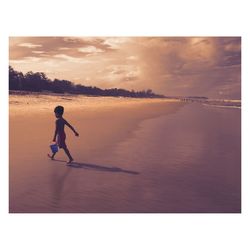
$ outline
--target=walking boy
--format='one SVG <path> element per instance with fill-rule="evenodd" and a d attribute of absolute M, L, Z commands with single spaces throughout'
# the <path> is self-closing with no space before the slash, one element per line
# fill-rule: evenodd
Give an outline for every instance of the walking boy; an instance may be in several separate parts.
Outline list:
<path fill-rule="evenodd" d="M 64 108 L 63 106 L 57 106 L 54 110 L 55 115 L 57 119 L 56 122 L 56 127 L 53 139 L 54 142 L 57 142 L 58 147 L 63 149 L 68 157 L 69 159 L 68 164 L 72 162 L 73 160 L 73 159 L 69 151 L 65 142 L 66 138 L 66 135 L 64 129 L 65 125 L 66 125 L 74 132 L 75 136 L 79 136 L 79 135 L 73 127 L 63 118 Z M 54 153 L 50 156 L 51 155 L 47 155 L 53 160 L 56 153 Z"/>

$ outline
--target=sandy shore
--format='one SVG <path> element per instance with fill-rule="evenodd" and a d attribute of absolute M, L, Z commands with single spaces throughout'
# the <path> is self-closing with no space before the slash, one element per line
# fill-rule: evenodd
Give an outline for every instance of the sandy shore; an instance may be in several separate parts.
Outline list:
<path fill-rule="evenodd" d="M 65 106 L 65 118 L 76 128 L 81 137 L 75 137 L 69 129 L 66 129 L 68 146 L 76 162 L 95 164 L 102 162 L 102 158 L 108 154 L 112 154 L 112 151 L 118 143 L 132 136 L 143 120 L 160 116 L 169 113 L 173 113 L 184 105 L 173 100 L 151 99 L 114 98 L 110 97 L 84 97 L 36 95 L 20 96 L 11 95 L 9 99 L 10 103 L 9 112 L 10 116 L 9 120 L 10 124 L 10 212 L 49 212 L 53 212 L 53 208 L 44 208 L 31 205 L 29 200 L 23 201 L 29 199 L 29 195 L 24 198 L 23 193 L 29 193 L 32 189 L 32 184 L 28 184 L 36 179 L 37 175 L 44 174 L 48 177 L 50 171 L 55 171 L 59 173 L 65 170 L 65 162 L 47 160 L 48 147 L 53 137 L 55 123 L 55 119 L 53 111 L 54 107 L 59 104 Z M 57 158 L 62 161 L 67 160 L 63 152 L 59 152 Z M 100 166 L 99 170 L 105 170 L 104 161 Z M 110 175 L 109 182 L 112 182 L 114 176 Z M 123 171 L 134 171 L 132 168 Z M 41 193 L 45 187 L 41 185 Z M 69 169 L 73 172 L 78 171 L 75 169 Z M 23 198 L 20 202 L 20 194 Z M 57 171 L 52 168 L 58 167 Z"/>
<path fill-rule="evenodd" d="M 137 105 L 154 104 L 159 103 L 180 102 L 175 99 L 148 98 L 137 98 L 115 97 L 92 97 L 86 96 L 65 94 L 63 95 L 51 95 L 35 94 L 17 95 L 13 94 L 9 96 L 9 105 L 10 115 L 18 115 L 19 111 L 22 114 L 35 112 L 38 110 L 40 114 L 42 112 L 51 112 L 51 108 L 59 104 L 64 106 L 66 110 L 71 112 L 75 110 L 84 109 L 85 112 L 89 110 L 94 111 L 118 107 L 118 108 L 125 107 L 131 107 L 134 105 L 139 106 Z"/>
<path fill-rule="evenodd" d="M 10 105 L 9 109 L 10 119 L 10 141 L 11 149 L 16 147 L 19 148 L 20 144 L 24 142 L 26 151 L 28 145 L 36 146 L 40 148 L 47 147 L 53 137 L 55 124 L 54 107 L 58 105 L 63 105 L 65 109 L 64 118 L 68 120 L 77 130 L 80 134 L 80 138 L 75 138 L 70 130 L 67 127 L 67 140 L 75 159 L 79 158 L 78 155 L 83 153 L 88 157 L 92 154 L 105 154 L 105 149 L 109 150 L 109 147 L 129 136 L 143 120 L 174 112 L 184 104 L 175 100 L 153 99 L 143 99 L 121 98 L 106 97 L 56 96 L 39 95 L 23 96 L 13 96 L 10 96 Z M 15 142 L 12 143 L 12 137 Z M 16 155 L 14 150 L 13 155 Z"/>
<path fill-rule="evenodd" d="M 10 96 L 10 212 L 171 212 L 240 212 L 241 207 L 240 172 L 240 110 L 232 109 L 222 109 L 195 104 L 189 104 L 178 102 L 174 100 L 154 99 L 138 99 L 103 97 L 97 97 L 43 96 Z M 73 166 L 66 166 L 66 157 L 63 152 L 59 152 L 55 162 L 47 158 L 48 147 L 53 136 L 55 118 L 53 112 L 54 106 L 61 104 L 65 107 L 65 118 L 79 131 L 80 137 L 75 137 L 72 132 L 67 129 L 67 144 L 75 160 Z"/>

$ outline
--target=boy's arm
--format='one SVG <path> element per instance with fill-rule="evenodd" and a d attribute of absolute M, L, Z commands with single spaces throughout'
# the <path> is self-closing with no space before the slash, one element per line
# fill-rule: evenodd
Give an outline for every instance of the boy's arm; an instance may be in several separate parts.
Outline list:
<path fill-rule="evenodd" d="M 53 140 L 54 141 L 56 141 L 56 137 L 58 130 L 58 126 L 56 121 L 56 126 L 54 135 Z"/>
<path fill-rule="evenodd" d="M 65 119 L 65 124 L 73 131 L 76 136 L 80 136 L 79 135 L 76 131 L 71 124 L 69 124 Z"/>

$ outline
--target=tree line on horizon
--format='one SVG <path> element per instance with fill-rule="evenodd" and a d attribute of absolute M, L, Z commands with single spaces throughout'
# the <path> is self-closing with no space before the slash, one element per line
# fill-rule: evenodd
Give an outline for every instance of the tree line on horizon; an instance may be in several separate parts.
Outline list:
<path fill-rule="evenodd" d="M 89 95 L 98 96 L 110 96 L 119 97 L 117 96 L 140 98 L 161 98 L 165 96 L 156 94 L 150 89 L 141 91 L 136 91 L 132 90 L 130 91 L 123 89 L 119 88 L 103 89 L 96 87 L 89 86 L 85 86 L 80 84 L 76 84 L 70 81 L 66 80 L 62 80 L 56 79 L 52 80 L 47 77 L 45 73 L 41 72 L 34 72 L 30 71 L 24 74 L 15 70 L 9 65 L 9 90 L 27 91 L 38 92 L 66 93 L 75 94 Z"/>

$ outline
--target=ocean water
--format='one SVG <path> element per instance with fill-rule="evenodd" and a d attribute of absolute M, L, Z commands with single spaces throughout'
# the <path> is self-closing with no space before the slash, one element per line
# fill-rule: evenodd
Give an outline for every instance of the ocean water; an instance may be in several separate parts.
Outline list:
<path fill-rule="evenodd" d="M 10 167 L 10 212 L 81 212 L 142 213 L 197 213 L 201 212 L 236 213 L 241 211 L 241 109 L 220 108 L 194 103 L 184 106 L 174 113 L 151 119 L 144 120 L 131 132 L 127 138 L 117 142 L 103 153 L 96 153 L 94 158 L 82 153 L 74 164 L 66 166 L 62 158 L 57 161 L 50 161 L 42 167 L 29 163 L 29 159 L 36 157 L 37 161 L 44 161 L 44 156 L 40 156 L 39 148 L 33 147 L 33 155 L 20 155 L 17 160 L 11 160 L 10 154 L 10 164 L 16 165 L 16 161 L 20 162 L 26 161 L 25 167 Z"/>

